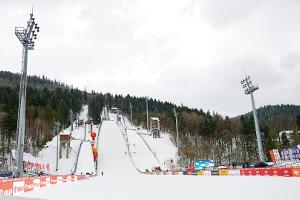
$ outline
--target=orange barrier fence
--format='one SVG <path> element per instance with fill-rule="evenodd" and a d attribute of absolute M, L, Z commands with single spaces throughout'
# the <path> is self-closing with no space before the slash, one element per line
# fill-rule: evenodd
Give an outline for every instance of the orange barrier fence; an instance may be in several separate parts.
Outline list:
<path fill-rule="evenodd" d="M 54 176 L 50 176 L 32 177 L 17 178 L 11 179 L 0 179 L 0 195 L 15 195 L 20 194 L 25 192 L 29 192 L 49 185 L 62 183 L 73 182 L 77 181 L 78 180 L 88 179 L 90 177 L 86 175 L 63 175 L 65 176 L 56 175 Z"/>

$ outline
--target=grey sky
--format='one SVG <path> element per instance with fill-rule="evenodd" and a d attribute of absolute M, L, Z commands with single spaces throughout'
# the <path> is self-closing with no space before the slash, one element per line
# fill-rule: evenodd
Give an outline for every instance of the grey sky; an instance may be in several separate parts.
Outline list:
<path fill-rule="evenodd" d="M 300 62 L 300 1 L 296 0 L 153 0 L 44 0 L 37 1 L 26 0 L 0 0 L 0 36 L 1 40 L 0 51 L 0 69 L 19 72 L 21 68 L 21 46 L 14 34 L 14 26 L 25 26 L 33 3 L 35 5 L 34 14 L 41 28 L 35 50 L 30 52 L 28 70 L 29 74 L 43 75 L 71 84 L 82 89 L 92 90 L 141 96 L 148 96 L 192 107 L 214 110 L 223 115 L 233 116 L 249 111 L 251 107 L 249 97 L 244 95 L 240 83 L 246 71 L 261 88 L 256 93 L 257 106 L 269 104 L 299 104 L 300 100 L 299 86 Z"/>

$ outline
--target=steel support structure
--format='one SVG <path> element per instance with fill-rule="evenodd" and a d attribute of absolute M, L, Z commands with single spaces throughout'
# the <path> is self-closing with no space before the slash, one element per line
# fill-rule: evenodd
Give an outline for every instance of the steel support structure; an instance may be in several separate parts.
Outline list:
<path fill-rule="evenodd" d="M 39 27 L 35 22 L 35 18 L 31 12 L 29 21 L 27 23 L 27 28 L 21 27 L 15 27 L 15 34 L 21 43 L 23 47 L 22 58 L 22 65 L 20 85 L 19 98 L 18 118 L 17 125 L 17 133 L 18 137 L 17 146 L 17 176 L 20 177 L 24 176 L 23 163 L 24 142 L 25 138 L 25 123 L 26 99 L 27 77 L 27 66 L 28 54 L 28 50 L 34 50 L 34 41 L 37 36 L 36 32 L 39 32 Z"/>
<path fill-rule="evenodd" d="M 246 78 L 241 81 L 241 85 L 242 83 L 244 90 L 245 88 L 245 94 L 248 95 L 250 94 L 251 98 L 251 102 L 252 106 L 253 114 L 255 125 L 255 129 L 257 140 L 257 144 L 258 148 L 259 158 L 260 162 L 265 162 L 265 157 L 262 145 L 261 136 L 257 114 L 255 103 L 254 95 L 253 92 L 259 89 L 259 86 L 257 85 L 252 84 L 252 81 L 250 80 L 250 76 L 246 76 Z"/>
<path fill-rule="evenodd" d="M 179 113 L 177 113 L 175 108 L 173 108 L 174 118 L 175 116 L 176 130 L 176 147 L 177 145 L 178 154 L 179 156 L 180 150 L 180 141 L 179 137 L 178 122 L 178 117 L 177 119 L 178 114 Z"/>

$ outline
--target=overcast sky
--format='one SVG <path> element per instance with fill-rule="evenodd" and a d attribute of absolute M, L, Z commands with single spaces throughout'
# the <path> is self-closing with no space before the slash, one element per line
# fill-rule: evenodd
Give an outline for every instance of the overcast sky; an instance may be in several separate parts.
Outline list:
<path fill-rule="evenodd" d="M 0 0 L 0 69 L 20 73 L 22 46 L 14 34 L 14 26 L 25 26 L 34 3 L 34 16 L 40 27 L 35 50 L 29 52 L 28 75 L 43 75 L 83 89 L 122 94 L 151 97 L 206 110 L 216 111 L 223 115 L 235 116 L 251 110 L 250 97 L 243 94 L 240 82 L 246 71 L 252 78 L 253 82 L 258 83 L 260 88 L 255 94 L 257 107 L 269 104 L 299 104 L 300 100 L 300 0 L 294 0 L 50 0 L 33 1 L 29 0 Z"/>

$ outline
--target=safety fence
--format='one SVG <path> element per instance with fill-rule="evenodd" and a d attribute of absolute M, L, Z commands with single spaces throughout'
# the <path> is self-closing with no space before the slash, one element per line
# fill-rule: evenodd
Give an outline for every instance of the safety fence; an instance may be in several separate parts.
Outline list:
<path fill-rule="evenodd" d="M 52 176 L 30 177 L 19 178 L 5 179 L 0 179 L 0 195 L 16 195 L 35 190 L 51 185 L 71 182 L 75 182 L 80 180 L 87 179 L 90 177 L 86 175 L 52 175 Z"/>
<path fill-rule="evenodd" d="M 211 170 L 191 171 L 172 171 L 152 172 L 146 173 L 144 174 L 157 175 L 184 175 L 205 176 L 270 176 L 291 177 L 300 177 L 300 167 L 282 167 L 280 168 L 253 168 L 233 169 L 225 169 Z"/>

